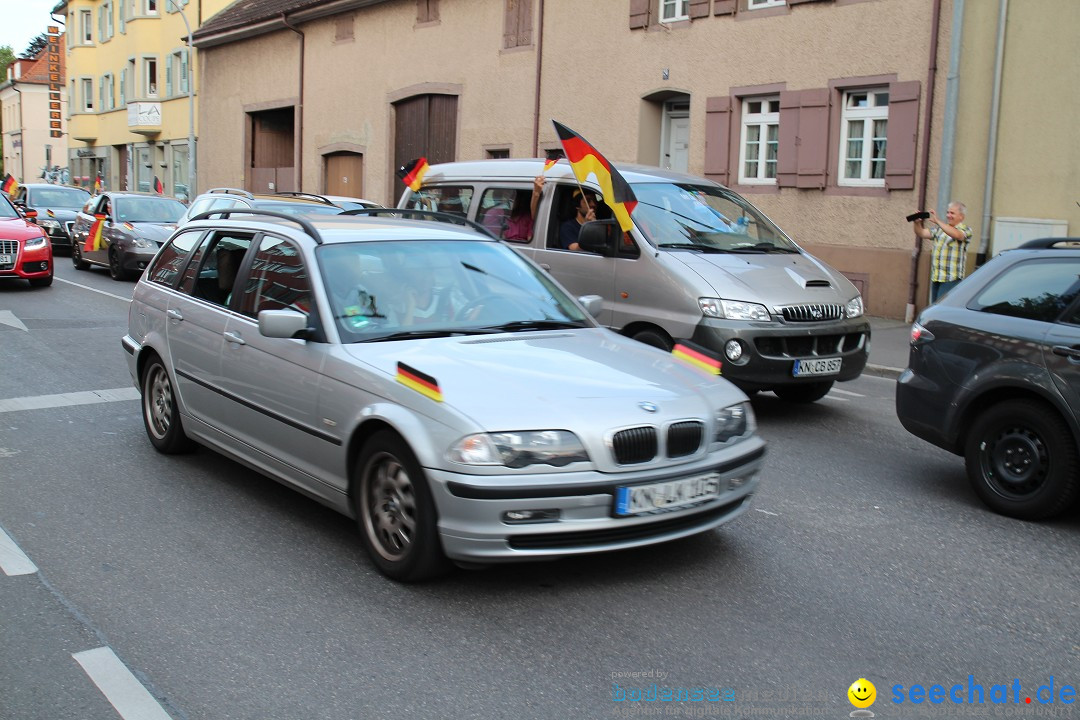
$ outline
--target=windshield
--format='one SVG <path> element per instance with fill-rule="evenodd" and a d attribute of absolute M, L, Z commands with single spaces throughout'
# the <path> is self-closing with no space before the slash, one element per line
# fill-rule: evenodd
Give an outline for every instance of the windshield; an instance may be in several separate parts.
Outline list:
<path fill-rule="evenodd" d="M 80 209 L 90 197 L 90 193 L 76 189 L 60 188 L 43 188 L 30 191 L 30 205 L 37 207 L 63 208 Z"/>
<path fill-rule="evenodd" d="M 594 326 L 581 309 L 543 273 L 535 269 L 510 248 L 495 242 L 414 240 L 321 245 L 318 258 L 339 332 L 344 343 L 439 336 Z"/>
<path fill-rule="evenodd" d="M 749 203 L 734 193 L 719 187 L 676 183 L 645 183 L 632 186 L 638 201 L 632 217 L 644 236 L 659 248 L 697 250 L 703 252 L 763 253 L 768 252 L 795 253 L 799 249 L 773 224 Z"/>
<path fill-rule="evenodd" d="M 8 201 L 6 197 L 0 196 L 0 218 L 17 218 L 21 217 L 12 204 Z"/>
<path fill-rule="evenodd" d="M 115 199 L 116 207 L 116 216 L 119 222 L 131 222 L 176 223 L 185 211 L 185 206 L 178 201 L 170 198 L 144 197 L 120 197 Z"/>

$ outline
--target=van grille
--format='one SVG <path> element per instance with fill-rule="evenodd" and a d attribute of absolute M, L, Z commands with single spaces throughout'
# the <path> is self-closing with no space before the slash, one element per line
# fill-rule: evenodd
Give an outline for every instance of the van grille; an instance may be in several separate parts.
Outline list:
<path fill-rule="evenodd" d="M 838 304 L 804 304 L 787 306 L 780 308 L 785 320 L 791 322 L 816 322 L 836 320 L 843 316 L 843 307 Z"/>
<path fill-rule="evenodd" d="M 623 465 L 636 464 L 650 461 L 656 456 L 658 448 L 656 428 L 649 426 L 644 426 L 617 431 L 612 439 L 612 449 L 616 463 Z"/>

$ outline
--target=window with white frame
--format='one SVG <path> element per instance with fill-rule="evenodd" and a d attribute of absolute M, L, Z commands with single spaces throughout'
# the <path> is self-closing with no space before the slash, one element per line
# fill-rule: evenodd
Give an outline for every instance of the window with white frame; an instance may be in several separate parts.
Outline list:
<path fill-rule="evenodd" d="M 841 119 L 841 133 L 839 165 L 841 169 L 838 184 L 853 186 L 884 186 L 886 154 L 889 92 L 886 88 L 874 89 L 850 90 L 844 92 Z"/>
<path fill-rule="evenodd" d="M 94 102 L 94 93 L 93 78 L 81 78 L 81 86 L 84 112 L 93 112 L 95 107 Z"/>
<path fill-rule="evenodd" d="M 784 6 L 786 4 L 786 0 L 748 0 L 747 8 L 751 10 L 756 9 L 776 7 Z"/>
<path fill-rule="evenodd" d="M 743 184 L 776 184 L 780 100 L 778 96 L 748 98 L 742 99 L 742 128 L 741 133 L 739 182 Z"/>
<path fill-rule="evenodd" d="M 660 22 L 669 22 L 689 19 L 689 0 L 660 0 Z"/>
<path fill-rule="evenodd" d="M 93 42 L 92 27 L 92 13 L 90 9 L 84 9 L 79 11 L 80 41 L 85 44 L 89 44 Z"/>
<path fill-rule="evenodd" d="M 158 64 L 156 58 L 144 58 L 143 63 L 143 70 L 144 84 L 143 89 L 145 97 L 156 97 L 158 93 Z"/>
<path fill-rule="evenodd" d="M 144 0 L 144 10 L 145 14 L 150 15 L 154 15 L 158 14 L 158 5 L 157 0 Z"/>

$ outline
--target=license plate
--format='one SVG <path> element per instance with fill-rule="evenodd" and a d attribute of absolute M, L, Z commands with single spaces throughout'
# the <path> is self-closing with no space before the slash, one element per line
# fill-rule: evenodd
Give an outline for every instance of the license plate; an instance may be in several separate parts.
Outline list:
<path fill-rule="evenodd" d="M 794 364 L 793 376 L 828 375 L 837 374 L 840 372 L 842 364 L 842 358 L 826 358 L 822 359 L 806 359 L 796 360 Z"/>
<path fill-rule="evenodd" d="M 14 263 L 12 255 L 0 254 L 0 265 L 6 265 Z"/>
<path fill-rule="evenodd" d="M 699 503 L 718 497 L 721 492 L 721 476 L 715 472 L 706 475 L 644 485 L 617 487 L 615 495 L 615 514 L 621 516 L 628 516 L 675 509 Z"/>

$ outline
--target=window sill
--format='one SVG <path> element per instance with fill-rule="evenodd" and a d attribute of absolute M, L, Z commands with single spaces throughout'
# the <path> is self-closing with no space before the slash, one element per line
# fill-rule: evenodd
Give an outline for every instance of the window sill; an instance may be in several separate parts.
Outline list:
<path fill-rule="evenodd" d="M 732 190 L 742 195 L 753 194 L 779 194 L 780 189 L 777 183 L 739 183 L 727 186 Z"/>

